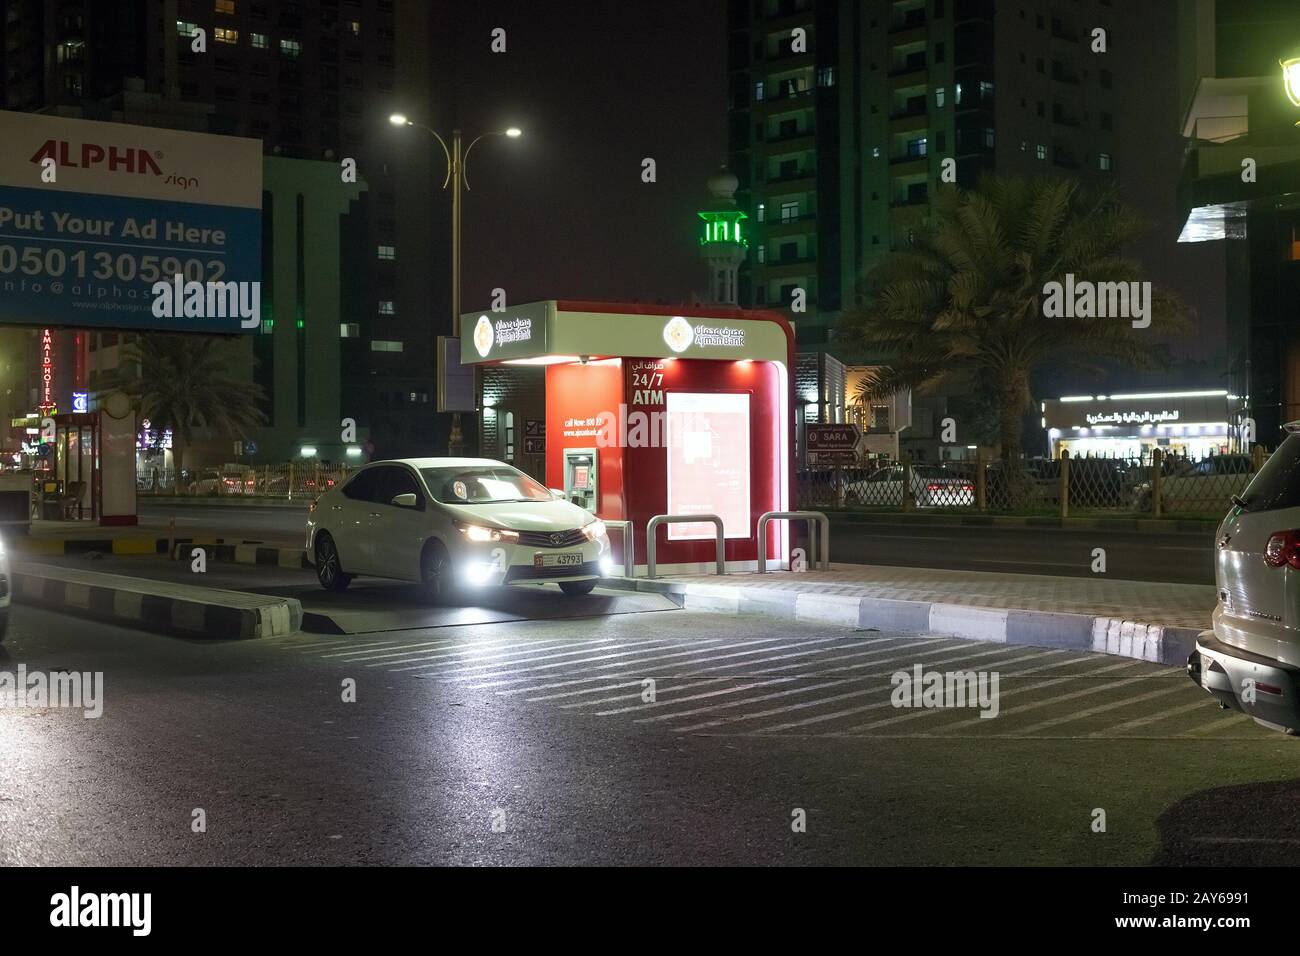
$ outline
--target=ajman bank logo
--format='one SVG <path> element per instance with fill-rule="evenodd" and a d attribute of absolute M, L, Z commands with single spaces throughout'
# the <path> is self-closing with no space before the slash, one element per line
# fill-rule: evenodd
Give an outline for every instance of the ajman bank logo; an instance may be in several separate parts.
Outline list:
<path fill-rule="evenodd" d="M 475 325 L 473 336 L 473 341 L 476 349 L 482 358 L 486 358 L 493 345 L 495 337 L 492 323 L 488 316 L 482 314 Z"/>
<path fill-rule="evenodd" d="M 678 354 L 690 347 L 695 338 L 694 329 L 683 317 L 674 317 L 664 326 L 663 337 L 665 342 L 671 350 Z"/>
<path fill-rule="evenodd" d="M 104 166 L 108 171 L 160 176 L 162 172 L 156 160 L 162 158 L 162 152 L 152 153 L 146 149 L 135 147 L 105 146 L 93 143 L 81 143 L 79 147 L 62 140 L 47 140 L 31 158 L 30 163 L 38 164 L 47 159 L 53 159 L 59 167 L 90 169 Z"/>

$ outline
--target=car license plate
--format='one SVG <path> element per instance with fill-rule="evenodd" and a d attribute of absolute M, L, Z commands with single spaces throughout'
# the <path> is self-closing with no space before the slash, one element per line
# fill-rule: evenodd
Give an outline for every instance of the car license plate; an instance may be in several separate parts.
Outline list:
<path fill-rule="evenodd" d="M 580 567 L 583 563 L 583 557 L 581 552 L 566 552 L 562 553 L 534 553 L 534 568 L 565 567 L 573 566 Z"/>

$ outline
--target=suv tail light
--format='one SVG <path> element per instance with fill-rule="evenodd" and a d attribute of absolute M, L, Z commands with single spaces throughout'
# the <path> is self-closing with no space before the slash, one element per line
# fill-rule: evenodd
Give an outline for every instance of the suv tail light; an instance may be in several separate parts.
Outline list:
<path fill-rule="evenodd" d="M 1272 567 L 1280 567 L 1287 565 L 1294 569 L 1300 570 L 1300 530 L 1294 530 L 1277 531 L 1271 535 L 1265 547 L 1264 558 L 1267 564 Z"/>

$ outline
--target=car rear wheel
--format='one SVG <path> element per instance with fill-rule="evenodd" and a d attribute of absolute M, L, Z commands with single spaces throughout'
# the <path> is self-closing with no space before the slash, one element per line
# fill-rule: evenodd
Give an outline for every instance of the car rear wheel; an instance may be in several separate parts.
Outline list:
<path fill-rule="evenodd" d="M 575 581 L 564 581 L 558 582 L 559 586 L 563 593 L 569 596 L 576 596 L 585 595 L 591 593 L 597 583 L 595 579 Z"/>
<path fill-rule="evenodd" d="M 315 565 L 319 584 L 326 590 L 333 592 L 342 592 L 349 586 L 353 576 L 344 572 L 342 568 L 337 548 L 331 536 L 327 533 L 322 532 L 317 537 L 315 548 Z"/>
<path fill-rule="evenodd" d="M 453 564 L 445 546 L 435 538 L 427 543 L 421 557 L 421 580 L 428 596 L 435 600 L 447 600 L 455 595 Z"/>

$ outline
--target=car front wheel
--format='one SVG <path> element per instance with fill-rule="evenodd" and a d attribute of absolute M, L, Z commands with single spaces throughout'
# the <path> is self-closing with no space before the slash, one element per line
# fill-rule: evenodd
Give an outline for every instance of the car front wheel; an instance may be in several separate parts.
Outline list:
<path fill-rule="evenodd" d="M 352 575 L 345 573 L 342 568 L 337 548 L 331 536 L 327 533 L 320 533 L 317 538 L 315 549 L 315 564 L 318 581 L 325 590 L 333 592 L 341 592 L 347 588 L 352 579 Z"/>
<path fill-rule="evenodd" d="M 420 579 L 429 597 L 435 600 L 445 600 L 453 597 L 455 593 L 452 561 L 445 546 L 439 541 L 435 539 L 428 542 L 421 556 Z"/>

